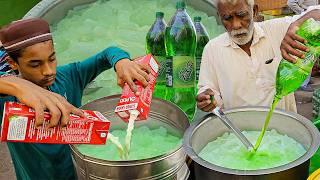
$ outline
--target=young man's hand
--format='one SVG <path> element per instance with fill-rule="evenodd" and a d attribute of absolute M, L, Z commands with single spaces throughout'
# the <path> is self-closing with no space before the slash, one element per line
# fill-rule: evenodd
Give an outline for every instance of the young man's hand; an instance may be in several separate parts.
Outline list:
<path fill-rule="evenodd" d="M 50 128 L 58 125 L 60 121 L 61 126 L 66 126 L 69 120 L 69 116 L 71 113 L 80 116 L 84 116 L 83 112 L 79 109 L 70 104 L 66 99 L 58 94 L 51 92 L 36 85 L 26 80 L 17 77 L 11 76 L 6 77 L 0 77 L 0 93 L 9 95 L 14 96 L 22 103 L 34 109 L 36 113 L 36 124 L 38 127 L 42 125 L 44 118 L 44 111 L 47 110 L 50 112 L 51 116 L 50 123 L 47 127 Z"/>
<path fill-rule="evenodd" d="M 149 85 L 148 84 L 149 78 L 148 80 L 148 75 L 150 72 L 150 68 L 146 65 L 137 63 L 128 59 L 122 59 L 115 64 L 115 67 L 117 75 L 117 81 L 119 86 L 122 87 L 123 87 L 126 82 L 134 92 L 137 92 L 137 88 L 134 82 L 134 80 L 138 80 L 139 81 L 145 86 Z"/>

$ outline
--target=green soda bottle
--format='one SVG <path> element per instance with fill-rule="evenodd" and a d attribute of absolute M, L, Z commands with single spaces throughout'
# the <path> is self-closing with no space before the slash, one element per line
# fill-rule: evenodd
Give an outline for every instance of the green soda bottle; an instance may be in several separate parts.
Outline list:
<path fill-rule="evenodd" d="M 204 26 L 201 22 L 201 17 L 194 17 L 194 27 L 195 25 L 197 39 L 195 56 L 196 58 L 196 85 L 198 84 L 200 68 L 202 56 L 203 50 L 206 45 L 209 41 L 209 36 L 207 31 Z"/>
<path fill-rule="evenodd" d="M 164 20 L 164 13 L 162 12 L 157 12 L 156 15 L 156 19 L 154 23 L 147 34 L 146 39 L 146 54 L 151 53 L 156 59 L 160 65 L 159 71 L 153 96 L 156 97 L 160 98 L 165 99 L 167 91 L 166 82 L 166 61 L 165 40 L 165 32 L 167 25 L 165 21 Z"/>
<path fill-rule="evenodd" d="M 296 64 L 291 63 L 283 59 L 280 63 L 278 69 L 276 79 L 276 98 L 280 99 L 285 96 L 293 92 L 298 89 L 305 80 L 310 73 L 315 62 L 320 54 L 320 23 L 311 18 L 307 20 L 301 25 L 297 31 L 297 34 L 308 41 L 306 45 L 310 51 L 306 53 L 304 59 L 298 59 Z"/>
<path fill-rule="evenodd" d="M 296 65 L 283 59 L 282 59 L 278 67 L 276 77 L 276 92 L 274 97 L 273 102 L 266 118 L 264 125 L 256 143 L 254 147 L 255 152 L 259 148 L 265 132 L 267 128 L 273 112 L 278 102 L 285 96 L 293 92 L 298 89 L 308 76 L 310 73 L 315 62 L 320 54 L 320 23 L 311 18 L 305 21 L 299 28 L 296 33 L 307 41 L 306 45 L 310 51 L 305 54 L 305 58 L 303 59 L 298 58 Z"/>
<path fill-rule="evenodd" d="M 165 37 L 165 43 L 167 58 L 167 69 L 166 74 L 168 91 L 167 92 L 167 100 L 169 100 L 177 105 L 187 114 L 190 121 L 192 120 L 195 113 L 196 108 L 195 93 L 195 64 L 196 34 L 194 26 L 191 19 L 186 11 L 186 3 L 179 1 L 176 5 L 177 10 L 175 14 L 172 18 L 166 30 Z"/>

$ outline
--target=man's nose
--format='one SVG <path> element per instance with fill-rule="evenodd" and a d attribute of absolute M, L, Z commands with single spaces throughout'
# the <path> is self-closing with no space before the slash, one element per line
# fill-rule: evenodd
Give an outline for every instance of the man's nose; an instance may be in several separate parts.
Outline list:
<path fill-rule="evenodd" d="M 53 70 L 51 66 L 47 63 L 46 62 L 43 66 L 43 70 L 42 71 L 44 76 L 48 76 L 52 75 L 54 71 Z"/>
<path fill-rule="evenodd" d="M 232 22 L 232 29 L 234 30 L 238 30 L 242 28 L 242 25 L 240 20 L 236 18 L 234 18 Z"/>

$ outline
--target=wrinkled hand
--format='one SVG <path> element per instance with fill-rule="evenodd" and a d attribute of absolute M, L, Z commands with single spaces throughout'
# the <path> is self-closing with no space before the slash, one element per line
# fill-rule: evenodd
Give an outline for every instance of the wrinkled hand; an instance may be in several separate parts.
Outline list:
<path fill-rule="evenodd" d="M 57 126 L 59 123 L 63 127 L 67 125 L 69 121 L 69 116 L 71 113 L 82 117 L 84 116 L 83 112 L 79 109 L 70 104 L 65 98 L 58 94 L 51 92 L 23 79 L 16 77 L 5 77 L 8 78 L 15 78 L 14 80 L 17 85 L 17 90 L 15 95 L 19 101 L 34 109 L 36 114 L 35 121 L 36 119 L 36 126 L 38 127 L 42 125 L 44 118 L 44 111 L 47 110 L 50 112 L 51 116 L 50 122 L 47 128 L 51 128 Z"/>
<path fill-rule="evenodd" d="M 217 105 L 217 103 L 215 99 L 212 103 L 210 96 L 214 96 L 214 92 L 212 90 L 208 89 L 207 90 L 202 93 L 201 93 L 196 97 L 197 103 L 197 107 L 203 111 L 208 112 L 212 111 Z"/>
<path fill-rule="evenodd" d="M 150 73 L 150 69 L 147 65 L 143 64 L 139 64 L 133 61 L 131 61 L 128 59 L 122 59 L 116 63 L 115 67 L 117 75 L 117 82 L 120 87 L 123 87 L 125 83 L 127 83 L 133 92 L 137 93 L 137 88 L 134 82 L 134 80 L 136 80 L 140 81 L 143 85 L 143 86 L 147 86 L 149 81 L 148 74 Z"/>
<path fill-rule="evenodd" d="M 296 63 L 297 60 L 293 57 L 291 56 L 293 55 L 302 59 L 304 58 L 304 56 L 305 52 L 309 51 L 307 47 L 304 44 L 307 42 L 303 38 L 296 34 L 297 28 L 298 30 L 298 25 L 295 23 L 294 23 L 290 25 L 284 38 L 282 41 L 280 48 L 282 55 L 283 58 L 293 63 Z"/>

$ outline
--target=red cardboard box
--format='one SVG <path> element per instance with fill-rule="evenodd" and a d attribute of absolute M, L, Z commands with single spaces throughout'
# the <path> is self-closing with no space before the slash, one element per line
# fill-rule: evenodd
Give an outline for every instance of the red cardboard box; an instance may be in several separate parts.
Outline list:
<path fill-rule="evenodd" d="M 137 60 L 138 63 L 147 64 L 148 64 L 151 70 L 150 74 L 149 75 L 149 84 L 144 88 L 140 82 L 136 81 L 135 83 L 137 87 L 137 90 L 140 95 L 136 96 L 134 92 L 130 89 L 130 88 L 126 83 L 122 91 L 122 96 L 121 94 L 120 100 L 115 109 L 115 113 L 122 119 L 127 123 L 130 116 L 129 110 L 138 110 L 140 113 L 137 119 L 138 120 L 147 120 L 150 109 L 150 106 L 155 85 L 158 74 L 159 69 L 159 65 L 156 60 L 155 60 L 151 54 L 149 54 Z"/>
<path fill-rule="evenodd" d="M 2 123 L 1 128 L 0 140 L 10 142 L 38 143 L 59 144 L 105 144 L 110 124 L 110 121 L 105 118 L 100 112 L 84 110 L 85 117 L 81 117 L 74 115 L 70 115 L 70 120 L 67 126 L 63 128 L 59 126 L 49 129 L 45 129 L 45 127 L 49 122 L 51 115 L 47 112 L 45 112 L 44 122 L 41 128 L 36 129 L 35 122 L 35 113 L 33 109 L 23 104 L 18 103 L 14 102 L 6 102 L 4 108 Z"/>

